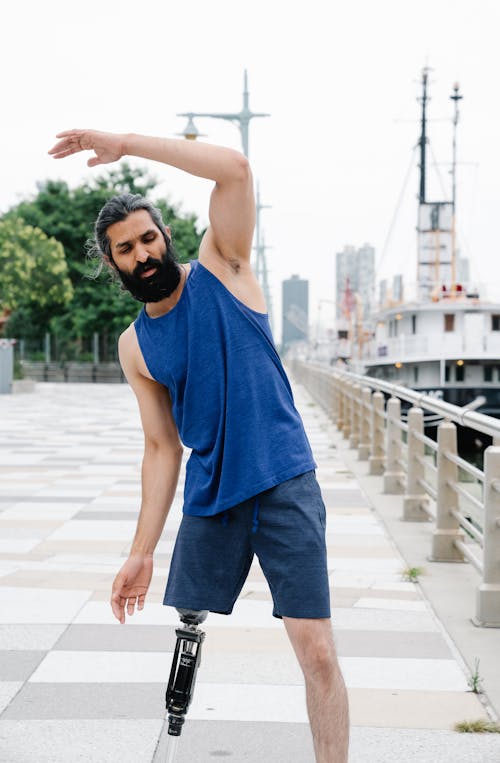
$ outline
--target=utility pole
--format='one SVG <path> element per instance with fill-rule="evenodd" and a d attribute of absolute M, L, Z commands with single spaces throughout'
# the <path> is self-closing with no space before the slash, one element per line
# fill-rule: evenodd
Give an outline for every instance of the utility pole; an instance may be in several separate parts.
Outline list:
<path fill-rule="evenodd" d="M 266 302 L 268 310 L 268 317 L 272 333 L 274 334 L 274 327 L 273 312 L 272 299 L 269 288 L 267 264 L 267 259 L 265 255 L 266 250 L 270 248 L 265 243 L 264 235 L 262 234 L 260 246 L 261 274 L 261 278 L 260 282 L 262 285 L 263 290 L 266 297 Z"/>
<path fill-rule="evenodd" d="M 249 106 L 249 96 L 247 70 L 244 70 L 243 102 L 241 111 L 237 112 L 188 112 L 177 114 L 177 116 L 187 117 L 188 121 L 186 126 L 181 134 L 185 139 L 194 140 L 201 135 L 194 122 L 194 118 L 208 118 L 221 119 L 236 124 L 240 131 L 243 153 L 248 159 L 249 153 L 249 122 L 254 118 L 271 116 L 267 113 L 253 113 Z M 260 210 L 269 207 L 260 204 L 259 189 L 257 184 L 256 229 L 256 274 L 263 291 L 271 320 L 271 297 L 267 277 L 267 268 L 265 258 L 265 248 L 260 237 Z"/>
<path fill-rule="evenodd" d="M 188 122 L 182 134 L 186 139 L 195 140 L 200 134 L 195 125 L 193 119 L 198 117 L 203 118 L 214 118 L 229 121 L 237 125 L 240 131 L 241 136 L 243 153 L 248 159 L 249 153 L 249 124 L 252 118 L 271 116 L 267 113 L 255 113 L 250 110 L 249 105 L 249 96 L 247 70 L 244 70 L 243 106 L 240 112 L 188 112 L 176 114 L 188 118 Z"/>
<path fill-rule="evenodd" d="M 256 197 L 256 243 L 254 248 L 256 253 L 255 268 L 257 278 L 262 286 L 268 308 L 268 312 L 271 329 L 273 329 L 272 308 L 272 302 L 271 295 L 269 290 L 266 251 L 269 247 L 265 245 L 263 230 L 262 232 L 260 216 L 262 210 L 271 208 L 271 205 L 261 204 L 260 193 L 260 187 L 257 180 Z"/>

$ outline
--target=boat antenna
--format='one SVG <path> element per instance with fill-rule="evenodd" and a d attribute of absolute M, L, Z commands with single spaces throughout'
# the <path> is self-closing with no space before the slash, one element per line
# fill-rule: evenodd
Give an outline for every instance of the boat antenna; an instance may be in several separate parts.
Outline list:
<path fill-rule="evenodd" d="M 430 70 L 429 67 L 424 67 L 422 71 L 422 96 L 420 100 L 422 104 L 421 127 L 421 133 L 419 142 L 420 150 L 420 178 L 419 201 L 422 205 L 426 200 L 426 146 L 428 141 L 426 133 L 426 109 L 429 98 L 427 94 L 428 74 Z"/>
<path fill-rule="evenodd" d="M 454 101 L 453 134 L 453 145 L 452 168 L 451 172 L 452 178 L 452 264 L 452 292 L 454 295 L 456 288 L 456 170 L 457 158 L 456 145 L 457 127 L 459 119 L 459 102 L 463 97 L 459 92 L 459 84 L 455 83 L 453 87 L 453 93 L 449 98 Z"/>
<path fill-rule="evenodd" d="M 455 83 L 453 87 L 453 93 L 449 98 L 454 101 L 455 110 L 454 108 L 453 129 L 453 148 L 452 173 L 452 197 L 453 207 L 455 211 L 456 199 L 456 141 L 457 127 L 459 119 L 459 115 L 458 102 L 464 98 L 459 92 L 459 83 Z"/>
<path fill-rule="evenodd" d="M 421 215 L 422 208 L 426 201 L 426 151 L 428 140 L 426 131 L 427 125 L 427 103 L 429 99 L 427 90 L 430 67 L 426 66 L 422 70 L 422 96 L 416 100 L 422 103 L 421 116 L 421 128 L 420 137 L 417 145 L 420 150 L 420 178 L 418 199 L 419 199 L 418 223 L 417 228 L 419 232 L 418 238 L 417 277 L 417 283 L 420 291 L 421 285 L 421 281 L 420 277 L 421 269 L 420 239 Z"/>

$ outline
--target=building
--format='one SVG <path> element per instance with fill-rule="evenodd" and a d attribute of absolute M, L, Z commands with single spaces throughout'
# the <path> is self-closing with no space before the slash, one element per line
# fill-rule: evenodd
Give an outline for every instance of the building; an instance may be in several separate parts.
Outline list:
<path fill-rule="evenodd" d="M 309 308 L 308 297 L 309 281 L 300 278 L 297 274 L 282 282 L 282 346 L 284 350 L 293 343 L 299 341 L 307 341 L 308 335 Z"/>
<path fill-rule="evenodd" d="M 370 312 L 375 282 L 375 249 L 367 243 L 357 249 L 351 245 L 346 245 L 343 251 L 336 254 L 336 292 L 337 314 L 338 319 L 343 316 L 343 306 L 346 288 L 354 294 L 359 296 L 362 306 L 363 317 L 367 317 Z"/>

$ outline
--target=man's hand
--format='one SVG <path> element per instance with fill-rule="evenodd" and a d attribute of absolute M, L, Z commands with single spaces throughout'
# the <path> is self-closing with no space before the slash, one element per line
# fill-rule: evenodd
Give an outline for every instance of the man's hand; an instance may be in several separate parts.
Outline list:
<path fill-rule="evenodd" d="M 60 139 L 48 153 L 56 159 L 64 158 L 80 151 L 91 150 L 95 151 L 95 156 L 89 159 L 87 163 L 89 167 L 118 161 L 125 153 L 125 135 L 89 130 L 74 129 L 62 132 L 55 136 Z"/>
<path fill-rule="evenodd" d="M 136 603 L 138 611 L 144 608 L 145 597 L 151 581 L 153 570 L 153 559 L 151 555 L 135 553 L 130 556 L 117 574 L 112 586 L 111 605 L 113 613 L 122 625 L 125 621 L 125 606 L 129 616 L 133 615 Z"/>

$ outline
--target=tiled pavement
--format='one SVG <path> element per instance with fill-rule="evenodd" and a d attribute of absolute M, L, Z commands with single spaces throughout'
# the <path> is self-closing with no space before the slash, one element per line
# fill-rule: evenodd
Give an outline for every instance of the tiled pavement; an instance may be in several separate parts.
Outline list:
<path fill-rule="evenodd" d="M 161 600 L 182 503 L 182 480 L 156 556 L 155 575 L 146 608 L 121 627 L 112 617 L 108 601 L 111 581 L 127 553 L 137 517 L 142 439 L 134 397 L 125 385 L 40 385 L 32 395 L 0 396 L 0 759 L 1 763 L 144 762 L 165 760 L 164 690 L 170 666 L 177 617 Z M 403 562 L 358 485 L 337 455 L 333 430 L 322 412 L 297 385 L 294 393 L 312 443 L 328 515 L 329 568 L 331 573 L 336 641 L 350 697 L 352 727 L 351 763 L 407 762 L 412 763 L 499 763 L 500 736 L 461 735 L 451 730 L 456 721 L 486 716 L 482 704 L 469 690 L 461 659 L 417 587 L 402 580 Z M 258 565 L 254 565 L 232 617 L 210 615 L 204 626 L 207 635 L 194 698 L 176 759 L 180 763 L 206 763 L 223 756 L 236 762 L 307 763 L 314 761 L 308 728 L 301 676 L 280 622 L 272 618 L 270 596 Z"/>

